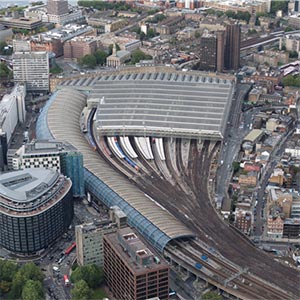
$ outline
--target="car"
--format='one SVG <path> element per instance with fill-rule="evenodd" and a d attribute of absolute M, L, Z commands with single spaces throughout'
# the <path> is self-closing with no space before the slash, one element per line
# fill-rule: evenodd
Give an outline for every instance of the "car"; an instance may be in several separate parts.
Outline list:
<path fill-rule="evenodd" d="M 44 268 L 40 269 L 43 271 L 48 271 Z"/>

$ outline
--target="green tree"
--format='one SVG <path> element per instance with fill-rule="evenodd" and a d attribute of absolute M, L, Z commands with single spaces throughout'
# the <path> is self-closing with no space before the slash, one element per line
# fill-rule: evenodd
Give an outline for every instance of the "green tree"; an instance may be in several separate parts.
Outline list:
<path fill-rule="evenodd" d="M 101 285 L 104 279 L 103 270 L 99 267 L 93 264 L 90 265 L 82 266 L 76 268 L 72 273 L 71 277 L 71 281 L 75 283 L 81 280 L 83 280 L 87 283 L 90 288 L 96 288 L 96 287 Z"/>
<path fill-rule="evenodd" d="M 96 61 L 98 65 L 104 65 L 106 64 L 106 60 L 108 55 L 105 51 L 101 50 L 97 50 L 94 55 L 96 57 Z"/>
<path fill-rule="evenodd" d="M 147 33 L 147 37 L 148 39 L 152 38 L 156 36 L 155 30 L 151 28 L 149 29 L 148 29 Z"/>
<path fill-rule="evenodd" d="M 290 51 L 289 54 L 289 58 L 298 58 L 298 52 L 296 51 Z"/>
<path fill-rule="evenodd" d="M 42 2 L 44 1 L 36 1 L 38 2 L 33 2 L 32 1 L 31 6 L 36 6 L 45 4 Z"/>
<path fill-rule="evenodd" d="M 234 173 L 238 171 L 239 171 L 240 167 L 240 163 L 236 161 L 235 160 L 232 164 L 232 167 L 234 171 Z"/>
<path fill-rule="evenodd" d="M 18 265 L 13 262 L 5 260 L 0 260 L 0 281 L 6 281 L 11 282 L 13 279 L 15 275 L 18 270 Z"/>
<path fill-rule="evenodd" d="M 137 63 L 141 60 L 142 60 L 152 59 L 152 56 L 146 54 L 142 51 L 140 49 L 136 49 L 138 50 L 133 51 L 131 55 L 131 63 L 133 64 Z"/>
<path fill-rule="evenodd" d="M 195 34 L 195 38 L 200 38 L 201 35 L 200 32 L 196 31 Z"/>
<path fill-rule="evenodd" d="M 9 298 L 12 299 L 19 299 L 21 298 L 23 286 L 24 286 L 26 282 L 26 278 L 18 271 L 14 277 L 13 280 L 10 292 L 9 293 Z"/>
<path fill-rule="evenodd" d="M 285 32 L 289 32 L 294 30 L 291 26 L 287 26 L 284 30 Z"/>
<path fill-rule="evenodd" d="M 44 294 L 41 282 L 39 281 L 28 280 L 25 284 L 22 291 L 22 299 L 25 300 L 39 300 L 44 299 Z"/>
<path fill-rule="evenodd" d="M 20 269 L 19 272 L 23 275 L 26 280 L 31 280 L 43 282 L 44 276 L 42 272 L 39 267 L 38 267 L 32 262 L 24 264 Z"/>
<path fill-rule="evenodd" d="M 0 63 L 0 77 L 1 79 L 5 79 L 7 80 L 11 79 L 12 75 L 12 73 L 9 69 L 5 63 Z"/>
<path fill-rule="evenodd" d="M 289 75 L 285 77 L 284 77 L 282 81 L 284 86 L 293 86 L 300 87 L 300 76 L 298 75 Z"/>
<path fill-rule="evenodd" d="M 205 293 L 202 297 L 202 299 L 209 300 L 222 300 L 222 296 L 217 294 L 216 292 L 212 291 Z"/>
<path fill-rule="evenodd" d="M 209 15 L 213 15 L 217 13 L 216 12 L 214 9 L 210 8 L 206 10 L 205 9 L 205 13 Z"/>
<path fill-rule="evenodd" d="M 236 19 L 243 20 L 247 22 L 248 23 L 251 17 L 251 14 L 248 12 L 238 11 L 236 14 Z"/>
<path fill-rule="evenodd" d="M 223 16 L 224 14 L 224 12 L 220 11 L 216 11 L 216 16 L 219 17 Z"/>
<path fill-rule="evenodd" d="M 89 300 L 91 296 L 91 291 L 89 288 L 87 283 L 83 280 L 79 280 L 79 281 L 75 283 L 74 287 L 71 291 L 72 300 Z"/>
<path fill-rule="evenodd" d="M 282 10 L 285 13 L 287 13 L 288 9 L 288 1 L 284 0 L 272 0 L 271 5 L 271 7 L 270 12 L 275 15 L 278 10 Z"/>
<path fill-rule="evenodd" d="M 113 46 L 115 45 L 111 44 L 110 44 L 108 48 L 108 52 L 110 56 L 112 54 Z M 116 50 L 119 51 L 121 50 L 120 46 L 117 44 L 116 45 Z"/>
<path fill-rule="evenodd" d="M 229 10 L 225 12 L 225 15 L 229 18 L 236 18 L 236 13 L 234 11 L 230 10 Z"/>
<path fill-rule="evenodd" d="M 80 59 L 79 63 L 82 65 L 87 67 L 88 68 L 93 68 L 97 65 L 97 61 L 95 56 L 93 55 L 86 55 Z"/>

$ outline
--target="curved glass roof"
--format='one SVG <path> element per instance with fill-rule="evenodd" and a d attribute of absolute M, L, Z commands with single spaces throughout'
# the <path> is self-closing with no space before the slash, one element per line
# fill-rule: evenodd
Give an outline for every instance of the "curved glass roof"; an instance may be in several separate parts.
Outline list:
<path fill-rule="evenodd" d="M 83 154 L 85 171 L 84 173 L 86 188 L 92 192 L 108 206 L 118 205 L 127 215 L 129 224 L 133 226 L 158 249 L 162 251 L 166 244 L 172 239 L 187 236 L 195 236 L 190 230 L 173 216 L 146 197 L 144 193 L 142 192 L 121 175 L 115 171 L 95 152 L 92 149 L 80 131 L 80 114 L 86 104 L 86 96 L 80 92 L 69 88 L 64 88 L 53 95 L 45 107 L 39 118 L 37 126 L 37 137 L 40 139 L 55 139 L 63 141 L 67 141 L 79 150 Z"/>

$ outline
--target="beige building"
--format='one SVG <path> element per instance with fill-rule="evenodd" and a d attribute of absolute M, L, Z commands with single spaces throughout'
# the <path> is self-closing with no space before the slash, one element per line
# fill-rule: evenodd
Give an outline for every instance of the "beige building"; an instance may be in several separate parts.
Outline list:
<path fill-rule="evenodd" d="M 267 225 L 267 232 L 269 236 L 278 237 L 282 237 L 284 224 L 284 220 L 279 216 L 274 216 L 270 215 L 268 216 Z"/>
<path fill-rule="evenodd" d="M 238 181 L 239 184 L 244 186 L 251 187 L 255 187 L 257 183 L 257 176 L 258 178 L 257 172 L 249 172 L 249 173 L 245 175 L 243 174 L 240 175 Z"/>
<path fill-rule="evenodd" d="M 289 61 L 289 53 L 282 51 L 275 51 L 267 50 L 262 53 L 254 53 L 253 57 L 255 62 L 257 62 L 261 64 L 263 63 L 267 63 L 271 66 L 276 66 L 280 63 L 283 64 L 287 64 Z"/>
<path fill-rule="evenodd" d="M 282 186 L 284 182 L 284 171 L 282 169 L 276 168 L 271 175 L 269 181 L 270 183 L 274 183 L 280 186 Z"/>
<path fill-rule="evenodd" d="M 117 226 L 109 221 L 105 221 L 103 222 L 84 224 L 82 224 L 75 227 L 76 247 L 77 262 L 81 266 L 89 264 L 95 264 L 103 268 L 104 263 L 103 244 L 103 236 L 106 234 L 116 232 Z"/>
<path fill-rule="evenodd" d="M 273 131 L 275 131 L 279 124 L 279 120 L 274 118 L 270 118 L 266 123 L 266 130 Z"/>
<path fill-rule="evenodd" d="M 285 46 L 287 51 L 294 51 L 299 52 L 300 50 L 300 37 L 297 35 L 287 35 L 285 36 L 280 38 L 279 50 L 280 48 L 281 50 L 283 46 Z"/>

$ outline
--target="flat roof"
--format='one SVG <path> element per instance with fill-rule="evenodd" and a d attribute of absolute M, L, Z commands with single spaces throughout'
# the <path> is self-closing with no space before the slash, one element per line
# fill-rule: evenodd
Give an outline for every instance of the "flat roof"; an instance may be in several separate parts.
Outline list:
<path fill-rule="evenodd" d="M 254 142 L 263 134 L 263 130 L 257 129 L 253 129 L 245 136 L 244 141 L 249 141 Z"/>
<path fill-rule="evenodd" d="M 159 72 L 140 73 L 113 75 L 99 77 L 91 92 L 91 98 L 98 99 L 98 107 L 96 117 L 97 130 L 104 135 L 140 135 L 190 137 L 210 136 L 222 139 L 234 90 L 234 85 L 231 81 L 207 76 L 189 75 L 184 72 L 169 73 Z"/>
<path fill-rule="evenodd" d="M 38 168 L 36 169 L 28 169 L 6 173 L 0 176 L 0 194 L 2 197 L 10 199 L 14 201 L 21 202 L 26 202 L 37 197 L 42 193 L 45 193 L 48 188 L 58 179 L 59 175 L 55 170 L 49 169 Z"/>
<path fill-rule="evenodd" d="M 117 232 L 105 234 L 104 239 L 110 242 L 111 246 L 113 246 L 117 254 L 125 261 L 126 261 L 131 270 L 136 273 L 134 274 L 145 273 L 145 269 L 151 271 L 162 269 L 167 269 L 168 267 L 167 263 L 163 259 L 159 257 L 154 253 L 152 249 L 150 250 L 148 246 L 140 239 L 138 234 L 130 227 L 125 227 L 117 230 Z M 155 262 L 154 258 L 155 256 L 158 258 L 159 264 Z"/>

